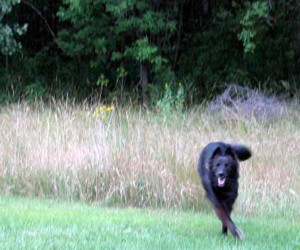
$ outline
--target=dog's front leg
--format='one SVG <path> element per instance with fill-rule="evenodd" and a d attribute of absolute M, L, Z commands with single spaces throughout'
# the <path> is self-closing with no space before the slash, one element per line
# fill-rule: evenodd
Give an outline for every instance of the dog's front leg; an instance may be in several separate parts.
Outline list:
<path fill-rule="evenodd" d="M 236 227 L 229 215 L 225 208 L 221 206 L 215 206 L 215 211 L 222 223 L 222 233 L 226 234 L 227 230 L 227 228 L 230 230 L 233 236 L 239 238 L 239 239 L 243 239 L 244 238 L 244 234 L 241 230 Z"/>

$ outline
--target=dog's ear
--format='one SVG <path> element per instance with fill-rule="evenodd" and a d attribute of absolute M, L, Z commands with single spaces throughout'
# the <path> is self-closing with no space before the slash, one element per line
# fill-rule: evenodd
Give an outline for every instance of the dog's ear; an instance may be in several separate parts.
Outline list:
<path fill-rule="evenodd" d="M 216 147 L 211 153 L 210 151 L 211 155 L 208 159 L 205 164 L 205 168 L 209 170 L 211 167 L 215 158 L 221 155 L 221 149 L 220 147 Z"/>
<path fill-rule="evenodd" d="M 226 151 L 225 149 L 225 154 L 230 156 L 234 159 L 236 159 L 236 155 L 234 151 L 231 147 L 227 147 Z"/>
<path fill-rule="evenodd" d="M 211 159 L 215 159 L 213 158 L 220 156 L 222 154 L 221 149 L 220 147 L 217 147 L 212 154 Z"/>

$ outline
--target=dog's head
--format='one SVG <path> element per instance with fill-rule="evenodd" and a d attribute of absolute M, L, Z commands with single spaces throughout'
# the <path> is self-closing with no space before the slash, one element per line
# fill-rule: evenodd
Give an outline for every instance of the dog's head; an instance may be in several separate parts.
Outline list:
<path fill-rule="evenodd" d="M 211 172 L 213 176 L 216 183 L 214 184 L 221 188 L 222 187 L 226 186 L 226 185 L 230 178 L 236 176 L 238 169 L 238 162 L 237 157 L 233 150 L 229 147 L 227 148 L 222 152 L 221 148 L 218 147 L 213 154 L 212 158 L 211 159 Z"/>

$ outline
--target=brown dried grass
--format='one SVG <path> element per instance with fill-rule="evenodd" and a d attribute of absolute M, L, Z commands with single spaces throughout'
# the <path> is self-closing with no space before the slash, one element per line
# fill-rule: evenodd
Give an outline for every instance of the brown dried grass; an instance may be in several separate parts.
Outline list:
<path fill-rule="evenodd" d="M 207 143 L 218 140 L 241 143 L 249 146 L 253 151 L 253 159 L 241 164 L 240 194 L 236 207 L 240 214 L 250 214 L 260 211 L 299 211 L 300 195 L 300 149 L 300 138 L 299 113 L 292 106 L 290 119 L 283 118 L 267 124 L 259 120 L 234 120 L 211 116 L 201 107 L 195 108 L 184 113 L 174 113 L 168 116 L 154 112 L 137 110 L 131 107 L 115 109 L 110 120 L 106 122 L 92 116 L 94 108 L 84 105 L 78 106 L 65 103 L 28 105 L 24 103 L 1 108 L 0 113 L 0 185 L 2 194 L 7 194 L 75 200 L 121 206 L 160 207 L 202 210 L 208 207 L 196 170 L 199 153 Z"/>

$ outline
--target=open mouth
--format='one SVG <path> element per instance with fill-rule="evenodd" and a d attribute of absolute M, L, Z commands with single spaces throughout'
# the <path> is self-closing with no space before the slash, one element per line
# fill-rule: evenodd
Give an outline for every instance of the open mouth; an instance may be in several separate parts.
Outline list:
<path fill-rule="evenodd" d="M 219 187 L 223 187 L 225 185 L 226 177 L 223 178 L 219 177 L 218 178 L 218 185 Z"/>

